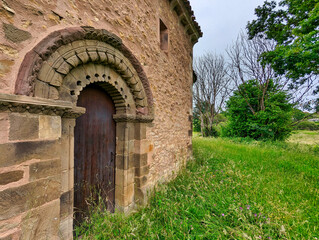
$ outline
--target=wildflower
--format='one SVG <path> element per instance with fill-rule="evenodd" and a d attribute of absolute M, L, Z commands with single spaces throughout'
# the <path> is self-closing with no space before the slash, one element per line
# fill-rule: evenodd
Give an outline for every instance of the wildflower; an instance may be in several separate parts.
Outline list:
<path fill-rule="evenodd" d="M 241 207 L 238 208 L 241 210 L 243 210 L 243 208 Z"/>
<path fill-rule="evenodd" d="M 257 214 L 254 214 L 255 217 L 257 217 Z"/>
<path fill-rule="evenodd" d="M 224 216 L 224 213 L 222 213 L 222 216 Z"/>
<path fill-rule="evenodd" d="M 246 205 L 248 210 L 250 209 L 250 205 Z"/>

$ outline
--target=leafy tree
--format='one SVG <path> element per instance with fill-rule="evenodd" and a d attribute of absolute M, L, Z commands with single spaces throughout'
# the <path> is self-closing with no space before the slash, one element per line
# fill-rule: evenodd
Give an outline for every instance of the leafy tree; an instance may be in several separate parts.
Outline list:
<path fill-rule="evenodd" d="M 304 112 L 299 109 L 294 109 L 293 112 L 293 120 L 294 122 L 298 122 L 303 120 L 306 119 L 307 115 L 310 115 Z"/>
<path fill-rule="evenodd" d="M 314 131 L 319 130 L 319 125 L 318 125 L 314 122 L 306 121 L 302 121 L 304 122 L 300 122 L 294 126 L 294 129 L 299 130 L 303 130 Z"/>
<path fill-rule="evenodd" d="M 289 99 L 286 93 L 283 91 L 278 90 L 278 86 L 271 80 L 269 81 L 269 85 L 265 93 L 264 107 L 262 110 L 260 103 L 260 98 L 263 94 L 262 90 L 259 88 L 257 80 L 249 80 L 239 86 L 238 90 L 234 91 L 234 95 L 227 101 L 227 114 L 229 122 L 226 128 L 227 136 L 248 137 L 258 140 L 284 140 L 291 134 L 292 110 L 292 104 L 289 103 Z M 245 98 L 240 92 L 245 92 Z M 252 107 L 254 111 L 251 110 Z M 247 103 L 248 100 L 249 106 Z"/>
<path fill-rule="evenodd" d="M 319 70 L 319 27 L 319 0 L 281 0 L 278 7 L 276 1 L 265 1 L 263 5 L 256 8 L 255 13 L 258 19 L 248 23 L 247 27 L 249 36 L 251 39 L 255 37 L 266 37 L 277 42 L 277 46 L 273 51 L 265 52 L 262 57 L 263 63 L 270 63 L 277 74 L 283 75 L 294 80 L 289 88 L 298 88 L 302 87 L 311 89 L 315 88 L 314 94 L 319 93 L 319 82 L 318 78 Z"/>
<path fill-rule="evenodd" d="M 255 79 L 258 87 L 260 89 L 261 95 L 258 99 L 259 99 L 259 107 L 262 111 L 264 108 L 265 95 L 269 86 L 270 80 L 275 81 L 276 84 L 280 82 L 282 86 L 285 86 L 289 80 L 282 81 L 282 79 L 276 77 L 276 75 L 270 64 L 261 64 L 260 59 L 263 53 L 273 50 L 275 47 L 275 42 L 260 38 L 254 38 L 249 40 L 247 34 L 241 33 L 238 37 L 236 41 L 232 46 L 227 49 L 227 53 L 230 60 L 229 69 L 229 75 L 235 84 L 237 89 L 240 90 L 239 85 L 243 84 L 251 79 Z M 254 107 L 249 105 L 251 104 L 246 100 L 246 102 L 251 111 L 254 113 L 255 109 Z M 246 99 L 246 95 L 245 91 L 240 91 L 240 94 Z"/>
<path fill-rule="evenodd" d="M 193 120 L 192 118 L 193 124 L 193 131 L 196 132 L 201 132 L 201 126 L 200 117 L 200 113 L 197 107 L 195 106 L 194 105 L 193 112 Z"/>

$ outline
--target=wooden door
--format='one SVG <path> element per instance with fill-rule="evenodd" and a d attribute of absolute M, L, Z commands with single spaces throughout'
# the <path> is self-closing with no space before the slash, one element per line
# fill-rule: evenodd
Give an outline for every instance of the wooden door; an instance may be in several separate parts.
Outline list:
<path fill-rule="evenodd" d="M 99 196 L 104 202 L 108 210 L 114 212 L 115 184 L 115 123 L 112 116 L 115 112 L 115 108 L 111 98 L 100 87 L 93 85 L 88 85 L 81 93 L 78 99 L 78 106 L 86 108 L 86 113 L 77 119 L 75 128 L 74 139 L 75 144 L 74 149 L 74 196 L 75 218 L 75 224 L 80 223 L 85 215 L 88 208 L 87 202 L 91 203 L 98 203 Z"/>

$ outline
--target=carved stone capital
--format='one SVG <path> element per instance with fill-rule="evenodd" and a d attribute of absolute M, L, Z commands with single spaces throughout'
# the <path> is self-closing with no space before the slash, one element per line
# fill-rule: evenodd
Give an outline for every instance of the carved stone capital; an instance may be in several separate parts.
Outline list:
<path fill-rule="evenodd" d="M 80 116 L 86 112 L 84 108 L 74 106 L 72 103 L 64 101 L 53 100 L 31 97 L 18 95 L 6 94 L 0 93 L 0 112 L 15 112 L 22 113 L 27 112 L 32 114 L 49 115 L 54 115 L 69 118 L 75 118 Z"/>
<path fill-rule="evenodd" d="M 143 115 L 125 114 L 116 114 L 112 116 L 114 117 L 112 118 L 116 121 L 114 122 L 134 122 L 149 123 L 153 121 L 154 119 L 154 117 L 149 115 Z"/>

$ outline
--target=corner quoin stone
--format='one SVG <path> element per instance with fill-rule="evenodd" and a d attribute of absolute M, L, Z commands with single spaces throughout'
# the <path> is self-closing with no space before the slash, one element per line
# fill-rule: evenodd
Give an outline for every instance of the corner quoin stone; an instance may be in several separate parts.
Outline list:
<path fill-rule="evenodd" d="M 25 214 L 22 223 L 22 227 L 21 225 L 23 235 L 20 238 L 20 240 L 41 239 L 58 239 L 58 232 L 60 219 L 59 214 L 60 216 L 60 211 L 59 200 L 55 200 L 51 202 L 37 208 Z"/>
<path fill-rule="evenodd" d="M 52 159 L 57 157 L 57 153 L 60 153 L 60 147 L 61 145 L 59 141 L 28 141 L 26 142 L 20 142 L 12 143 L 0 144 L 0 167 L 6 167 L 21 163 L 33 159 Z"/>
<path fill-rule="evenodd" d="M 30 209 L 35 208 L 60 197 L 60 182 L 53 179 L 44 179 L 23 185 L 15 188 L 11 188 L 0 192 L 0 203 L 1 201 L 0 210 L 0 221 L 3 220 L 9 219 L 13 217 Z"/>
<path fill-rule="evenodd" d="M 16 182 L 22 179 L 24 174 L 24 172 L 20 170 L 16 171 L 12 171 L 4 173 L 1 173 L 0 176 L 0 185 L 5 185 L 9 183 Z"/>
<path fill-rule="evenodd" d="M 54 159 L 56 160 L 43 161 L 31 164 L 29 168 L 30 170 L 30 181 L 33 181 L 38 179 L 45 178 L 49 176 L 54 176 L 60 174 L 61 168 L 61 163 L 60 159 Z"/>
<path fill-rule="evenodd" d="M 59 116 L 48 116 L 42 115 L 40 116 L 39 117 L 39 138 L 42 139 L 57 139 L 61 137 L 61 124 L 62 126 L 61 117 Z"/>
<path fill-rule="evenodd" d="M 39 118 L 38 116 L 34 116 L 28 115 L 29 116 L 18 114 L 11 114 L 9 118 L 10 120 L 10 124 L 9 139 L 12 140 L 26 140 L 37 139 L 39 135 L 38 133 L 39 131 Z"/>

